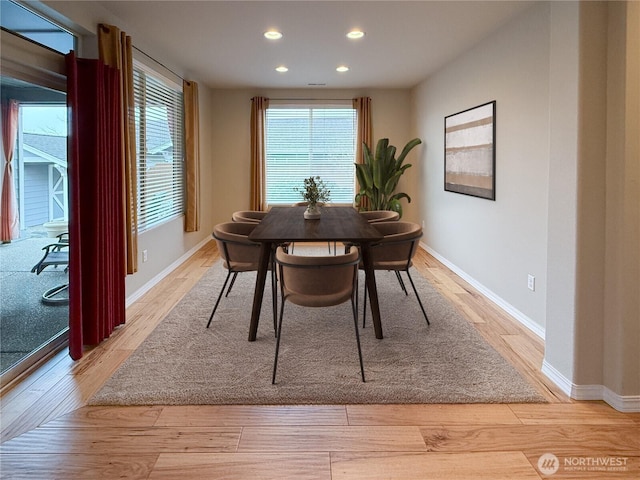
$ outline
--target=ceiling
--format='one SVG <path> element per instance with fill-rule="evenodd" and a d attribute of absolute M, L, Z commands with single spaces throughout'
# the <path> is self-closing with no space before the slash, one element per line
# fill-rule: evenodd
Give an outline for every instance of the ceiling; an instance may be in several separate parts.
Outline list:
<path fill-rule="evenodd" d="M 524 1 L 235 1 L 96 1 L 123 21 L 118 25 L 132 35 L 134 45 L 168 66 L 184 67 L 183 75 L 215 88 L 410 88 L 465 51 L 533 3 Z M 262 34 L 269 29 L 278 29 L 285 35 L 279 41 L 267 41 Z M 365 38 L 355 41 L 346 38 L 346 33 L 355 28 L 365 31 Z M 290 70 L 283 74 L 274 71 L 277 65 L 286 65 Z M 351 69 L 345 73 L 336 72 L 336 67 L 343 64 Z"/>

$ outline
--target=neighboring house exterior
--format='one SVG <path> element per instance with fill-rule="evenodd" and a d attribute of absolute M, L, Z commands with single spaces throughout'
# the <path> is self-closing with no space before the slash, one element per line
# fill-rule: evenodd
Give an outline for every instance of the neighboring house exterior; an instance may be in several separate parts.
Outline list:
<path fill-rule="evenodd" d="M 67 143 L 67 137 L 28 133 L 22 133 L 18 145 L 19 151 L 18 155 L 17 176 L 21 229 L 37 226 L 53 220 L 68 220 Z"/>

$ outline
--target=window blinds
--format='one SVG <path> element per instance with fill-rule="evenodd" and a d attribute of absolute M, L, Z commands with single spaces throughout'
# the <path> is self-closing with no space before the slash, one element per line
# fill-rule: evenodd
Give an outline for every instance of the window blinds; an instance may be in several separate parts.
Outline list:
<path fill-rule="evenodd" d="M 181 87 L 155 76 L 144 68 L 137 66 L 134 70 L 134 89 L 138 179 L 138 232 L 145 231 L 161 223 L 184 213 L 184 159 L 183 99 Z"/>
<path fill-rule="evenodd" d="M 269 107 L 266 112 L 266 193 L 268 205 L 291 204 L 302 200 L 301 195 L 293 188 L 302 188 L 304 178 L 311 176 L 320 176 L 331 190 L 331 204 L 353 204 L 355 192 L 355 145 L 357 134 L 356 111 L 350 107 L 302 107 L 297 105 L 289 107 Z"/>

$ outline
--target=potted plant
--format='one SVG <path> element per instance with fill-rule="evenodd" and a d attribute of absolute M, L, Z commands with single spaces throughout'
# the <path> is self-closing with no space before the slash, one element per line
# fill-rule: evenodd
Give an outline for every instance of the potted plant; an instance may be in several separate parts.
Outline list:
<path fill-rule="evenodd" d="M 389 144 L 389 138 L 383 138 L 378 141 L 374 157 L 367 145 L 363 142 L 364 164 L 356 164 L 356 176 L 359 183 L 360 189 L 355 198 L 356 205 L 360 211 L 365 210 L 391 210 L 397 212 L 402 217 L 402 206 L 399 199 L 406 198 L 410 204 L 411 199 L 405 192 L 395 193 L 398 181 L 407 168 L 411 167 L 411 164 L 403 164 L 406 156 L 414 147 L 422 143 L 420 139 L 416 138 L 408 142 L 397 159 L 395 157 L 396 147 Z"/>
<path fill-rule="evenodd" d="M 302 188 L 294 188 L 294 190 L 300 193 L 307 206 L 307 208 L 304 214 L 305 218 L 310 219 L 320 218 L 320 213 L 319 206 L 330 201 L 330 191 L 320 176 L 311 176 L 304 179 L 304 183 Z"/>

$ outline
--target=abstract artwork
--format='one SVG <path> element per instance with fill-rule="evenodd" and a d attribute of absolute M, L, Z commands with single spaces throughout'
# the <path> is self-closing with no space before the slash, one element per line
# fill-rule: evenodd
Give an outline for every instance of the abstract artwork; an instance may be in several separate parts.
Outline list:
<path fill-rule="evenodd" d="M 445 117 L 445 191 L 454 192 L 488 199 L 495 200 L 495 134 L 496 100 Z"/>

